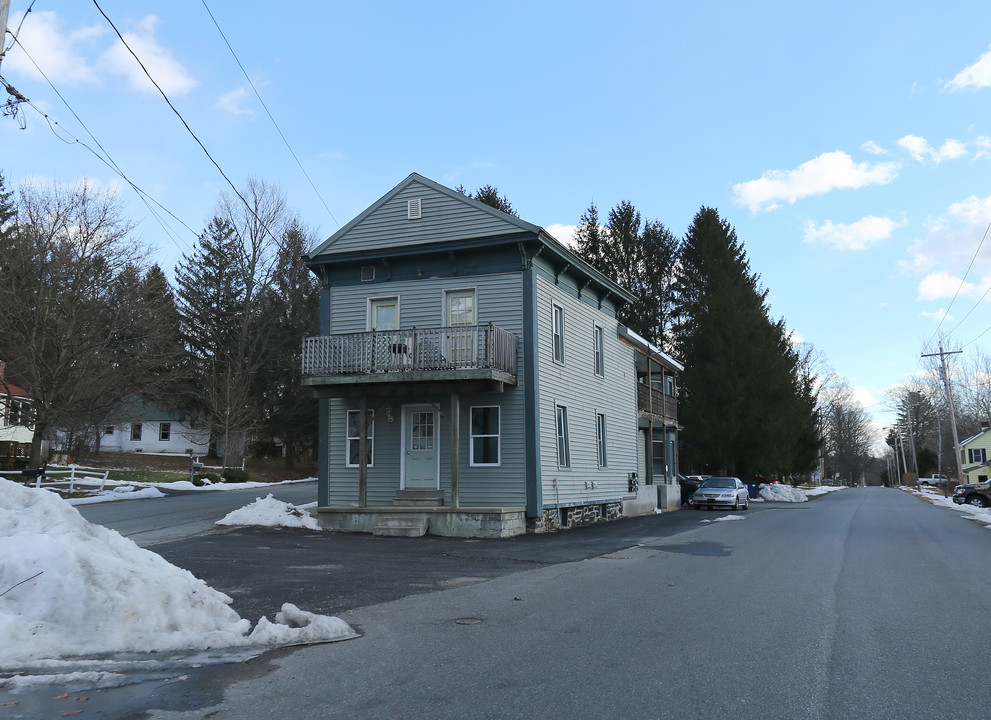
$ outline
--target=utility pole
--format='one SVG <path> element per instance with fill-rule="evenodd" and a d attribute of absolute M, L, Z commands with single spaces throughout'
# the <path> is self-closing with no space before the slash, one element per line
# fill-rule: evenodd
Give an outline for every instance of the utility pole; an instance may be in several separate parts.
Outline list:
<path fill-rule="evenodd" d="M 4 54 L 4 47 L 6 44 L 6 31 L 9 8 L 9 0 L 0 0 L 0 62 L 1 64 Z"/>
<path fill-rule="evenodd" d="M 920 357 L 940 357 L 940 376 L 944 384 L 948 404 L 953 442 L 956 461 L 957 477 L 957 483 L 963 483 L 962 463 L 962 459 L 955 416 L 955 411 L 951 387 L 948 375 L 946 363 L 946 355 L 957 354 L 962 353 L 962 350 L 944 352 L 942 343 L 939 344 L 939 353 L 928 354 L 924 354 Z M 945 492 L 948 493 L 948 486 Z"/>

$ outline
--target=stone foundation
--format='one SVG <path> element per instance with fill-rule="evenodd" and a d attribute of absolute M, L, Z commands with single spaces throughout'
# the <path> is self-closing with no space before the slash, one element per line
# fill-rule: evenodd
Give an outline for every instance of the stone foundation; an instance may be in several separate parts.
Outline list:
<path fill-rule="evenodd" d="M 623 516 L 623 503 L 618 501 L 595 505 L 585 505 L 545 509 L 540 518 L 527 518 L 527 528 L 529 532 L 537 533 L 575 528 L 600 522 L 616 520 Z"/>

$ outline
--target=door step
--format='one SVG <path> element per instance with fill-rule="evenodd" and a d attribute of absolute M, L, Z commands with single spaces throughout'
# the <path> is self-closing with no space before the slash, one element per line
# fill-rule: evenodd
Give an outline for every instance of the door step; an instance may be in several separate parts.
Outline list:
<path fill-rule="evenodd" d="M 400 537 L 420 537 L 426 534 L 429 524 L 429 519 L 426 514 L 414 513 L 403 513 L 399 514 L 383 513 L 379 517 L 379 522 L 373 529 L 372 535 Z"/>
<path fill-rule="evenodd" d="M 442 490 L 407 490 L 398 490 L 395 497 L 392 502 L 393 506 L 412 507 L 442 507 L 444 503 L 444 494 Z"/>

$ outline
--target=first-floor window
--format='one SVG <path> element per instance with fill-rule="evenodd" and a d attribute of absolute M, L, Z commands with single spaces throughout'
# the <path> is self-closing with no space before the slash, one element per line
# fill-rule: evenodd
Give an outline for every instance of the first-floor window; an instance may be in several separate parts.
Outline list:
<path fill-rule="evenodd" d="M 597 463 L 599 467 L 604 467 L 607 465 L 606 446 L 606 421 L 605 414 L 596 414 Z"/>
<path fill-rule="evenodd" d="M 470 458 L 470 465 L 498 465 L 500 461 L 500 406 L 495 406 L 471 407 L 471 414 L 470 431 L 471 435 Z"/>
<path fill-rule="evenodd" d="M 170 440 L 171 430 L 171 423 L 167 422 L 162 422 L 164 423 L 160 423 L 159 433 L 159 437 L 160 441 L 166 442 Z"/>
<path fill-rule="evenodd" d="M 113 425 L 109 425 L 104 427 L 103 435 L 112 435 L 114 431 L 114 427 Z"/>
<path fill-rule="evenodd" d="M 132 441 L 140 441 L 142 438 L 142 423 L 132 423 L 130 436 Z"/>
<path fill-rule="evenodd" d="M 360 424 L 360 410 L 348 410 L 347 415 L 347 457 L 346 466 L 356 468 L 359 464 Z M 367 410 L 367 432 L 366 455 L 366 465 L 372 468 L 374 456 L 374 410 Z"/>
<path fill-rule="evenodd" d="M 559 467 L 570 467 L 570 454 L 568 424 L 568 415 L 567 408 L 563 406 L 556 406 L 557 456 Z"/>

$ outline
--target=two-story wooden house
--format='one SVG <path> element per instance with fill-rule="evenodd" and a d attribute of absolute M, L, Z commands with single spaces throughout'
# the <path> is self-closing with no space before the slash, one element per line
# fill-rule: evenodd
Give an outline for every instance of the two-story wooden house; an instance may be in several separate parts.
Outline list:
<path fill-rule="evenodd" d="M 985 426 L 980 432 L 960 442 L 961 454 L 961 467 L 964 483 L 970 483 L 986 482 L 991 475 L 991 429 Z"/>
<path fill-rule="evenodd" d="M 657 447 L 668 483 L 677 478 L 674 449 L 666 450 L 670 426 L 652 427 L 664 411 L 645 419 L 638 410 L 638 387 L 645 386 L 647 400 L 664 403 L 664 377 L 651 347 L 618 326 L 617 311 L 633 297 L 541 229 L 414 173 L 306 256 L 306 264 L 321 280 L 321 335 L 303 339 L 303 380 L 320 399 L 318 516 L 326 528 L 383 533 L 499 537 L 617 517 L 645 479 L 647 451 Z"/>

